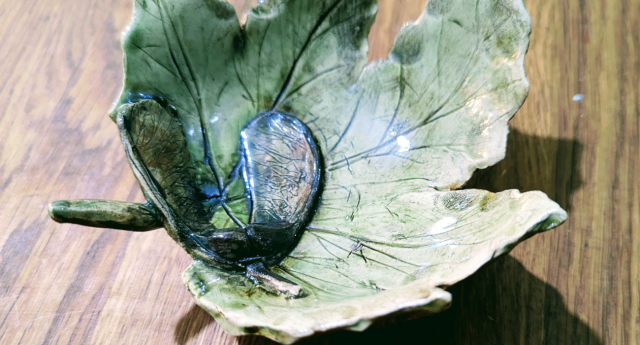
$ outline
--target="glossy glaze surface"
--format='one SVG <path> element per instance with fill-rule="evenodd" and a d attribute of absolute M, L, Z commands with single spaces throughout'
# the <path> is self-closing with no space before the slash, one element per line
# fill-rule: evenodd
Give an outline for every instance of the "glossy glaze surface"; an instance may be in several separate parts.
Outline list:
<path fill-rule="evenodd" d="M 126 152 L 135 152 L 122 121 L 130 108 L 145 104 L 131 95 L 153 95 L 157 105 L 182 128 L 177 166 L 190 166 L 187 200 L 198 200 L 204 209 L 223 206 L 222 218 L 204 219 L 198 207 L 180 210 L 183 199 L 156 190 L 146 195 L 174 224 L 164 224 L 172 237 L 200 260 L 184 273 L 184 281 L 200 305 L 209 311 L 232 334 L 258 333 L 286 343 L 331 328 L 364 329 L 375 319 L 398 312 L 438 312 L 447 307 L 450 296 L 440 288 L 457 282 L 532 234 L 554 227 L 566 219 L 566 213 L 542 193 L 509 191 L 496 194 L 478 190 L 453 191 L 467 181 L 474 170 L 496 163 L 504 156 L 508 121 L 521 105 L 529 89 L 523 67 L 531 23 L 521 0 L 433 0 L 428 3 L 421 19 L 401 30 L 388 59 L 366 66 L 367 33 L 375 15 L 376 1 L 271 1 L 260 4 L 249 13 L 246 24 L 241 27 L 232 8 L 223 1 L 136 1 L 133 20 L 124 36 L 125 85 L 111 115 L 119 122 Z M 274 155 L 244 148 L 262 136 L 259 113 L 292 114 L 297 120 L 288 121 L 290 130 L 301 124 L 317 141 L 320 170 L 310 168 L 308 157 L 298 177 L 322 170 L 326 175 L 317 208 L 304 200 L 313 200 L 313 182 L 296 183 L 289 189 L 280 180 L 288 174 L 249 163 L 251 155 L 271 161 Z M 238 258 L 249 235 L 227 230 L 220 236 L 213 234 L 230 222 L 241 228 L 254 218 L 267 219 L 269 225 L 259 231 L 300 234 L 272 221 L 279 218 L 307 219 L 311 222 L 291 222 L 305 227 L 299 243 L 285 258 L 264 256 L 275 274 L 304 288 L 308 297 L 290 301 L 255 288 L 256 280 L 231 273 L 247 264 Z M 253 208 L 238 201 L 238 213 L 228 205 L 224 190 L 235 183 L 240 201 L 250 194 Z M 155 164 L 133 156 L 129 156 L 139 181 L 146 181 L 144 170 Z M 288 151 L 287 161 L 313 153 L 313 140 L 302 140 L 309 148 Z M 205 237 L 227 242 L 212 253 L 200 250 Z M 294 190 L 295 199 L 261 205 L 258 199 L 270 200 L 287 190 Z M 268 141 L 282 149 L 283 135 L 270 131 Z M 239 165 L 243 167 L 244 186 L 237 177 Z M 190 231 L 180 230 L 181 222 L 189 224 Z M 178 213 L 171 215 L 171 205 L 177 205 Z M 155 173 L 175 177 L 169 170 Z M 220 255 L 223 247 L 234 249 Z M 255 189 L 245 187 L 253 180 Z M 216 230 L 199 230 L 213 225 Z"/>

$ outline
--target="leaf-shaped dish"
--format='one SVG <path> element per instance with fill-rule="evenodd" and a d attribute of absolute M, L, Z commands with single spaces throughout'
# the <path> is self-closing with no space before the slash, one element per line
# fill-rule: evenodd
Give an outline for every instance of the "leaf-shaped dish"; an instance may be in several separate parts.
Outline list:
<path fill-rule="evenodd" d="M 388 59 L 366 66 L 367 36 L 376 12 L 376 0 L 270 0 L 255 6 L 242 27 L 231 5 L 221 0 L 136 0 L 132 22 L 123 36 L 125 79 L 123 91 L 112 112 L 132 166 L 150 204 L 144 205 L 97 201 L 55 202 L 49 210 L 55 220 L 141 231 L 164 226 L 172 237 L 197 259 L 182 275 L 197 304 L 211 313 L 227 332 L 235 335 L 257 333 L 287 344 L 320 331 L 336 329 L 364 330 L 376 319 L 405 312 L 434 313 L 447 309 L 451 295 L 442 289 L 460 281 L 497 256 L 510 251 L 519 241 L 564 222 L 567 214 L 541 192 L 520 193 L 512 190 L 496 194 L 479 190 L 453 190 L 463 185 L 475 170 L 492 165 L 504 157 L 509 121 L 529 92 L 523 66 L 531 23 L 521 0 L 430 0 L 421 18 L 401 30 Z M 257 257 L 284 286 L 268 287 L 248 263 Z M 260 244 L 259 254 L 241 254 L 248 242 Z M 222 229 L 226 231 L 221 246 L 211 239 Z M 285 290 L 290 298 L 276 295 Z"/>

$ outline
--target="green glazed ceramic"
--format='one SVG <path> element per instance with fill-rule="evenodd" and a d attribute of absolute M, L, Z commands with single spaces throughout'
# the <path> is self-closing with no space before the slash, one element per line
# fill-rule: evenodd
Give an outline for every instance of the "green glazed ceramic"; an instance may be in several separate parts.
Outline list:
<path fill-rule="evenodd" d="M 367 65 L 367 36 L 376 13 L 376 0 L 270 0 L 255 6 L 241 26 L 233 8 L 222 0 L 135 0 L 134 16 L 123 37 L 125 77 L 123 90 L 112 111 L 127 157 L 149 203 L 145 204 L 94 200 L 52 202 L 49 213 L 56 221 L 145 232 L 161 227 L 196 260 L 182 276 L 196 303 L 213 315 L 220 325 L 232 335 L 259 334 L 286 344 L 331 329 L 364 330 L 376 320 L 402 313 L 430 314 L 446 310 L 452 298 L 445 288 L 465 278 L 524 239 L 563 223 L 567 214 L 541 192 L 458 190 L 475 170 L 490 166 L 504 157 L 509 120 L 525 100 L 528 90 L 523 64 L 529 41 L 530 19 L 521 0 L 429 0 L 421 18 L 401 29 L 388 59 Z"/>

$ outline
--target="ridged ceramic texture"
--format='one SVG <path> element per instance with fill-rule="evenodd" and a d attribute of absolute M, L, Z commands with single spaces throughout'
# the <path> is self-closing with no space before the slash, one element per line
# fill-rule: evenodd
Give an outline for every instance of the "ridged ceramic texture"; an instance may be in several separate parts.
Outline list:
<path fill-rule="evenodd" d="M 520 107 L 529 89 L 523 65 L 529 40 L 530 20 L 521 0 L 429 0 L 421 18 L 401 30 L 388 59 L 366 66 L 367 34 L 376 14 L 375 0 L 273 0 L 260 4 L 249 13 L 245 26 L 241 26 L 231 5 L 219 0 L 136 0 L 133 20 L 124 35 L 125 77 L 124 92 L 113 108 L 151 95 L 175 110 L 186 135 L 187 146 L 197 169 L 205 169 L 205 140 L 209 142 L 216 174 L 228 175 L 239 159 L 239 134 L 247 123 L 259 113 L 274 109 L 297 117 L 311 129 L 322 153 L 325 176 L 321 199 L 316 213 L 296 248 L 273 271 L 301 285 L 309 296 L 294 301 L 265 293 L 244 276 L 226 273 L 195 261 L 182 275 L 197 304 L 209 311 L 229 334 L 261 334 L 286 344 L 318 332 L 339 328 L 363 331 L 376 319 L 400 312 L 439 312 L 449 307 L 450 295 L 441 288 L 456 283 L 536 232 L 547 230 L 564 221 L 566 213 L 542 193 L 509 191 L 495 194 L 479 190 L 451 190 L 462 186 L 475 170 L 492 165 L 504 157 L 509 120 Z"/>

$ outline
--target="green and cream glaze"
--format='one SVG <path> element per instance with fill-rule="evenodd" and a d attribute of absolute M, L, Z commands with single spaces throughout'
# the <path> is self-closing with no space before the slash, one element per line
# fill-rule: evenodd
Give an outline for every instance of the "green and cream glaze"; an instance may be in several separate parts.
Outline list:
<path fill-rule="evenodd" d="M 211 182 L 204 151 L 210 148 L 214 173 L 227 177 L 240 159 L 239 133 L 259 113 L 275 111 L 293 115 L 309 127 L 321 151 L 324 169 L 323 187 L 317 209 L 295 249 L 270 270 L 302 286 L 308 296 L 292 300 L 265 292 L 244 276 L 227 272 L 196 261 L 182 275 L 197 304 L 207 310 L 231 335 L 260 334 L 285 344 L 331 329 L 365 330 L 374 320 L 403 312 L 435 313 L 448 308 L 452 296 L 442 289 L 459 281 L 533 234 L 553 228 L 566 220 L 566 212 L 540 192 L 453 190 L 462 186 L 474 171 L 494 164 L 505 156 L 508 122 L 525 100 L 529 88 L 523 65 L 529 41 L 530 19 L 521 0 L 429 0 L 420 19 L 402 28 L 388 59 L 367 64 L 367 37 L 377 10 L 376 0 L 268 0 L 249 11 L 245 25 L 241 25 L 232 6 L 221 0 L 135 0 L 134 16 L 123 37 L 125 77 L 123 92 L 112 111 L 114 120 L 121 106 L 151 95 L 168 111 L 174 112 L 183 129 L 198 185 Z M 228 226 L 232 220 L 219 211 L 211 222 L 218 227 Z M 240 204 L 233 209 L 240 217 L 248 211 Z"/>

